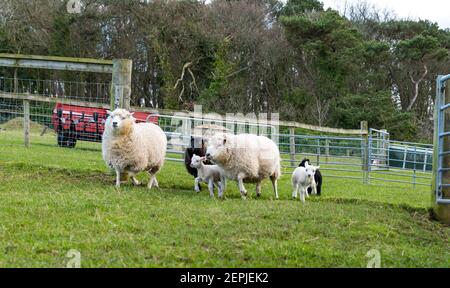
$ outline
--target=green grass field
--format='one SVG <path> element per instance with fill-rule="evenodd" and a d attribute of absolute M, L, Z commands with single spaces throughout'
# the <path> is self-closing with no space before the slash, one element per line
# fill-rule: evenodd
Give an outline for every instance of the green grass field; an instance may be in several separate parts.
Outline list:
<path fill-rule="evenodd" d="M 148 191 L 145 186 L 135 187 L 124 185 L 116 191 L 113 177 L 103 163 L 99 144 L 82 142 L 74 150 L 57 148 L 54 134 L 39 135 L 39 131 L 33 131 L 30 150 L 23 147 L 21 132 L 9 129 L 0 131 L 0 267 L 65 267 L 68 260 L 65 255 L 71 248 L 81 252 L 81 267 L 366 267 L 368 260 L 365 253 L 374 248 L 381 252 L 381 267 L 450 267 L 450 228 L 429 220 L 430 191 L 428 187 L 394 189 L 379 185 L 364 185 L 358 180 L 324 178 L 323 197 L 310 197 L 305 205 L 291 199 L 290 175 L 284 175 L 280 184 L 280 200 L 274 201 L 269 181 L 264 182 L 262 198 L 242 200 L 234 182 L 229 181 L 225 200 L 211 199 L 205 189 L 197 195 L 193 190 L 193 179 L 186 173 L 182 163 L 168 162 L 158 177 L 161 189 Z M 254 197 L 254 185 L 246 185 L 250 193 Z M 139 175 L 146 182 L 146 175 Z"/>

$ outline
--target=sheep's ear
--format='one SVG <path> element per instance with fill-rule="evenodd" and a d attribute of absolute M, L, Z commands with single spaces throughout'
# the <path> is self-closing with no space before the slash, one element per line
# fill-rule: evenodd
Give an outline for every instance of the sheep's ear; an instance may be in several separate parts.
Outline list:
<path fill-rule="evenodd" d="M 113 113 L 109 110 L 106 110 L 107 115 L 111 116 L 110 115 Z"/>

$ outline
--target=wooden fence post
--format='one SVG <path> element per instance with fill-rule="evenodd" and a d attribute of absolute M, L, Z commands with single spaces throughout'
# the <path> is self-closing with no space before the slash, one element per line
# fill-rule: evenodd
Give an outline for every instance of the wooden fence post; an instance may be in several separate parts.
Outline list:
<path fill-rule="evenodd" d="M 29 148 L 30 144 L 30 138 L 29 140 L 30 134 L 30 104 L 29 100 L 23 100 L 23 108 L 24 120 L 23 124 L 24 134 L 24 143 L 26 148 Z"/>
<path fill-rule="evenodd" d="M 113 61 L 113 65 L 111 95 L 111 109 L 121 108 L 129 110 L 130 109 L 131 91 L 132 62 L 131 60 L 125 59 L 117 59 Z"/>
<path fill-rule="evenodd" d="M 289 131 L 290 151 L 290 158 L 291 162 L 290 166 L 293 167 L 297 166 L 296 165 L 296 160 L 295 153 L 296 155 L 295 137 L 295 128 L 293 127 L 289 127 Z"/>
<path fill-rule="evenodd" d="M 362 144 L 361 142 L 362 148 L 362 160 L 363 180 L 364 184 L 367 184 L 369 181 L 369 164 L 370 166 L 369 159 L 369 147 L 368 122 L 366 121 L 361 121 L 360 126 L 361 124 L 362 140 Z"/>
<path fill-rule="evenodd" d="M 113 62 L 112 80 L 111 91 L 111 109 L 122 108 L 128 110 L 130 109 L 131 91 L 132 62 L 131 60 L 125 59 L 114 59 Z M 127 173 L 121 175 L 121 181 L 127 181 L 129 177 Z"/>

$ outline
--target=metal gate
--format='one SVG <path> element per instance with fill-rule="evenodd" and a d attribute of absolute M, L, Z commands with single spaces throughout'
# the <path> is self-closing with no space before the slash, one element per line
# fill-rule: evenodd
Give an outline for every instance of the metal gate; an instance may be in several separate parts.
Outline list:
<path fill-rule="evenodd" d="M 444 173 L 450 173 L 450 167 L 447 165 L 444 166 L 444 157 L 448 157 L 450 155 L 450 151 L 445 148 L 444 144 L 448 144 L 449 138 L 446 142 L 444 138 L 450 137 L 450 131 L 446 131 L 445 123 L 446 122 L 446 116 L 449 117 L 448 112 L 449 114 L 450 103 L 446 103 L 446 94 L 450 94 L 446 87 L 446 83 L 450 78 L 450 74 L 445 76 L 438 76 L 436 92 L 437 93 L 435 111 L 436 122 L 435 129 L 438 131 L 435 131 L 435 159 L 433 166 L 436 184 L 435 182 L 436 203 L 441 204 L 450 204 L 450 199 L 444 199 L 443 188 L 450 188 L 450 183 L 443 181 L 444 177 Z M 444 178 L 449 179 L 449 176 Z"/>
<path fill-rule="evenodd" d="M 369 146 L 368 150 L 369 156 L 369 172 L 372 170 L 387 170 L 389 166 L 389 133 L 385 130 L 379 130 L 370 128 L 369 133 Z"/>

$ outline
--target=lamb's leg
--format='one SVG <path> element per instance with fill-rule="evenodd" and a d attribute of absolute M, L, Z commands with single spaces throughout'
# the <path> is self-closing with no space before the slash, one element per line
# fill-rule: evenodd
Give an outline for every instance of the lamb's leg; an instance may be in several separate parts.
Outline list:
<path fill-rule="evenodd" d="M 277 180 L 278 181 L 276 177 L 273 176 L 271 177 L 270 178 L 272 182 L 273 189 L 275 194 L 275 198 L 278 199 L 279 199 L 277 184 Z"/>
<path fill-rule="evenodd" d="M 300 198 L 302 203 L 305 203 L 305 194 L 307 194 L 307 190 L 306 187 L 302 187 L 304 186 L 300 187 Z"/>
<path fill-rule="evenodd" d="M 298 192 L 299 188 L 299 187 L 298 183 L 294 183 L 293 185 L 293 189 L 292 198 L 296 199 L 297 197 Z"/>
<path fill-rule="evenodd" d="M 317 187 L 316 183 L 314 183 L 311 185 L 312 189 L 312 193 L 313 195 L 317 195 Z"/>
<path fill-rule="evenodd" d="M 219 181 L 216 185 L 218 186 L 218 197 L 221 198 L 222 198 L 223 193 L 222 186 L 222 182 Z"/>
<path fill-rule="evenodd" d="M 261 196 L 261 182 L 257 182 L 256 185 L 256 196 L 259 197 Z"/>
<path fill-rule="evenodd" d="M 201 178 L 197 177 L 195 179 L 195 183 L 194 188 L 195 192 L 199 193 L 200 191 L 199 185 L 200 179 Z"/>
<path fill-rule="evenodd" d="M 208 186 L 211 198 L 212 197 L 214 197 L 214 181 L 213 179 L 209 179 L 208 184 Z"/>
<path fill-rule="evenodd" d="M 119 188 L 120 188 L 121 182 L 121 173 L 119 169 L 114 170 L 116 171 L 116 187 Z"/>
<path fill-rule="evenodd" d="M 238 176 L 238 186 L 242 197 L 245 198 L 247 196 L 247 192 L 244 186 L 243 179 L 245 177 L 241 176 Z"/>
<path fill-rule="evenodd" d="M 220 182 L 219 183 L 219 195 L 218 193 L 219 198 L 223 198 L 223 194 L 226 188 L 226 178 L 224 177 L 222 177 Z"/>

